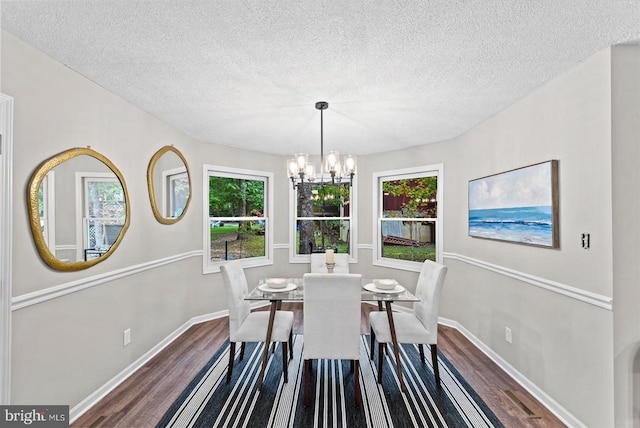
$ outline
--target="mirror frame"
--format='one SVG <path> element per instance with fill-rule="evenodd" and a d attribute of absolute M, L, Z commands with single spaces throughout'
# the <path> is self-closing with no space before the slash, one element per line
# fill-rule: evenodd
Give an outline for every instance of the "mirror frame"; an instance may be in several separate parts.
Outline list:
<path fill-rule="evenodd" d="M 168 225 L 173 224 L 181 220 L 186 213 L 192 197 L 193 191 L 191 176 L 188 164 L 186 159 L 180 151 L 173 146 L 164 146 L 153 155 L 149 163 L 147 173 L 147 183 L 150 202 L 155 219 L 162 224 Z M 181 215 L 175 218 L 168 218 L 163 216 L 158 208 L 155 196 L 155 192 L 153 180 L 153 174 L 156 164 L 162 156 L 168 152 L 172 152 L 178 156 L 184 164 L 186 171 L 189 184 L 189 195 L 182 211 Z"/>
<path fill-rule="evenodd" d="M 67 150 L 51 157 L 40 164 L 32 175 L 28 186 L 27 205 L 29 214 L 30 226 L 37 250 L 45 263 L 53 269 L 60 271 L 79 271 L 95 265 L 107 259 L 120 244 L 130 223 L 130 203 L 127 188 L 122 174 L 109 159 L 89 147 L 85 148 L 78 147 Z M 56 258 L 45 241 L 41 230 L 38 206 L 38 192 L 45 176 L 57 166 L 69 160 L 82 155 L 90 156 L 104 163 L 117 177 L 123 189 L 125 202 L 125 220 L 119 235 L 106 253 L 94 259 L 86 261 L 65 262 Z"/>

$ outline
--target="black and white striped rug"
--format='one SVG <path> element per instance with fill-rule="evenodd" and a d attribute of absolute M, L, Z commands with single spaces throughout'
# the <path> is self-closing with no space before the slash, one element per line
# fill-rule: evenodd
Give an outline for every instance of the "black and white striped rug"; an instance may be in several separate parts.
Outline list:
<path fill-rule="evenodd" d="M 430 361 L 422 365 L 417 347 L 404 345 L 400 347 L 406 388 L 405 394 L 400 392 L 393 353 L 386 355 L 382 386 L 376 382 L 377 358 L 373 362 L 369 357 L 369 336 L 361 336 L 360 376 L 362 399 L 361 408 L 355 408 L 353 378 L 349 361 L 314 360 L 311 404 L 306 409 L 303 404 L 303 362 L 302 358 L 303 336 L 297 334 L 294 338 L 294 359 L 289 362 L 289 383 L 283 383 L 280 348 L 270 357 L 262 391 L 257 388 L 264 344 L 247 344 L 244 359 L 239 361 L 237 356 L 231 383 L 226 383 L 229 345 L 223 346 L 194 379 L 159 422 L 157 427 L 381 427 L 502 427 L 501 423 L 445 357 L 439 352 L 441 388 L 436 387 Z"/>

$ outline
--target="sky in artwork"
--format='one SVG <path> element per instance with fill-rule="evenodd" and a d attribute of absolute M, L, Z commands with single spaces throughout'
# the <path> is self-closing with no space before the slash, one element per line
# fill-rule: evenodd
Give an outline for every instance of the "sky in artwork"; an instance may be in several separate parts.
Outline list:
<path fill-rule="evenodd" d="M 552 204 L 551 181 L 551 161 L 535 165 L 480 179 L 469 181 L 469 210 L 539 206 L 548 206 Z"/>

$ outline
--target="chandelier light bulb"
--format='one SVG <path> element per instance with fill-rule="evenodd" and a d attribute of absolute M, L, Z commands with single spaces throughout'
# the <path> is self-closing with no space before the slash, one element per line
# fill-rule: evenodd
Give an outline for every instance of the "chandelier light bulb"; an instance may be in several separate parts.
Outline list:
<path fill-rule="evenodd" d="M 306 166 L 305 171 L 305 175 L 307 180 L 309 181 L 313 181 L 316 179 L 316 175 L 315 166 L 313 163 L 308 163 Z"/>
<path fill-rule="evenodd" d="M 343 171 L 342 166 L 340 162 L 337 162 L 335 166 L 335 176 L 338 181 L 342 178 L 343 174 Z"/>
<path fill-rule="evenodd" d="M 291 159 L 287 161 L 288 178 L 294 178 L 297 176 L 298 172 L 298 165 L 296 159 Z"/>
<path fill-rule="evenodd" d="M 304 153 L 300 153 L 295 155 L 298 171 L 300 173 L 304 173 L 308 162 L 308 154 Z"/>
<path fill-rule="evenodd" d="M 334 172 L 337 170 L 337 166 L 339 163 L 339 153 L 336 151 L 330 151 L 327 156 L 326 161 L 327 168 L 329 172 Z"/>
<path fill-rule="evenodd" d="M 356 160 L 355 156 L 350 155 L 346 155 L 344 159 L 345 171 L 348 174 L 355 173 L 356 167 Z"/>

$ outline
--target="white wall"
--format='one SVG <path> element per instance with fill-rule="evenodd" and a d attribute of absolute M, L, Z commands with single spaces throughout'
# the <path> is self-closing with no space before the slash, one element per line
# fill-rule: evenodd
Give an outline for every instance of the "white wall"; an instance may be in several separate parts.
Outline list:
<path fill-rule="evenodd" d="M 616 427 L 640 427 L 640 208 L 640 45 L 614 47 L 612 51 L 612 109 L 613 115 L 612 144 L 613 216 L 613 246 L 614 346 L 615 393 Z"/>
<path fill-rule="evenodd" d="M 610 305 L 613 289 L 612 277 L 611 146 L 611 86 L 610 49 L 601 52 L 455 140 L 371 157 L 361 164 L 372 171 L 438 163 L 444 163 L 444 252 L 449 271 L 442 299 L 441 316 L 454 320 L 577 419 L 590 427 L 613 427 L 613 317 Z M 560 229 L 560 249 L 550 249 L 472 238 L 467 235 L 467 187 L 470 180 L 551 159 L 559 159 Z M 592 249 L 582 250 L 580 237 L 583 232 L 591 233 Z M 578 298 L 595 298 L 596 305 L 551 290 L 575 292 Z M 505 326 L 512 329 L 513 345 L 505 341 Z M 359 200 L 361 212 L 370 212 L 366 200 Z M 370 239 L 366 225 L 360 232 L 365 241 Z"/>
<path fill-rule="evenodd" d="M 448 212 L 454 212 L 456 225 L 447 224 L 447 231 L 454 231 L 453 239 L 447 239 L 447 251 L 491 263 L 581 290 L 608 297 L 612 296 L 611 226 L 611 170 L 610 49 L 592 57 L 467 134 L 460 140 L 466 155 L 458 169 L 447 171 L 456 178 L 447 182 Z M 589 427 L 605 427 L 613 424 L 612 339 L 612 315 L 611 311 L 488 272 L 478 272 L 477 268 L 468 264 L 457 269 L 454 276 L 464 280 L 453 283 L 455 299 L 448 300 L 444 311 L 463 324 L 485 343 L 489 345 L 518 370 Z M 550 250 L 472 239 L 466 236 L 466 188 L 468 180 L 549 159 L 559 159 L 560 231 L 560 250 Z M 591 234 L 591 249 L 585 250 L 580 247 L 580 236 L 584 231 Z M 509 325 L 514 335 L 514 344 L 509 346 L 503 339 L 505 327 Z M 475 295 L 466 293 L 471 286 Z M 474 301 L 476 295 L 481 304 Z"/>

